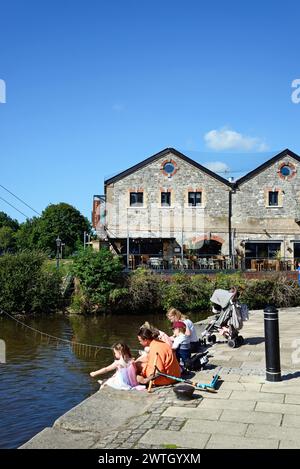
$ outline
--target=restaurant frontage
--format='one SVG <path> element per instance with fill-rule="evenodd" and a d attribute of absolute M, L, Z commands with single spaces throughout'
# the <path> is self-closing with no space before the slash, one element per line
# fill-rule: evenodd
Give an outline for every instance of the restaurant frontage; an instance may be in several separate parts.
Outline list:
<path fill-rule="evenodd" d="M 182 245 L 174 238 L 125 238 L 110 240 L 113 245 L 115 250 L 122 258 L 124 266 L 130 269 L 134 269 L 140 266 L 143 266 L 155 269 L 190 269 L 194 270 L 201 269 L 223 269 L 233 267 L 229 262 L 228 256 L 221 255 L 222 246 L 221 242 L 211 239 L 205 239 L 205 236 L 200 240 L 183 243 Z"/>
<path fill-rule="evenodd" d="M 268 271 L 278 271 L 295 270 L 298 260 L 300 260 L 300 242 L 295 242 L 293 251 L 290 247 L 286 252 L 285 247 L 285 243 L 283 239 L 280 239 L 272 241 L 258 240 L 250 241 L 245 243 L 245 270 Z"/>
<path fill-rule="evenodd" d="M 293 251 L 284 253 L 284 241 L 279 239 L 270 241 L 259 240 L 247 241 L 244 246 L 245 254 L 243 259 L 236 255 L 231 257 L 222 253 L 222 243 L 218 240 L 205 237 L 185 241 L 182 246 L 175 237 L 165 238 L 153 238 L 129 237 L 109 240 L 114 249 L 115 253 L 121 257 L 125 269 L 133 270 L 141 266 L 155 270 L 212 270 L 232 270 L 261 271 L 291 271 L 295 270 L 300 259 L 300 241 L 293 241 Z"/>

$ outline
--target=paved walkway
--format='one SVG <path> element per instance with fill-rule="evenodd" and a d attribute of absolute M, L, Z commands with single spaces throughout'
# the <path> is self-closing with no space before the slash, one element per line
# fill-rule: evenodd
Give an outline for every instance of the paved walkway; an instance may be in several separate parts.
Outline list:
<path fill-rule="evenodd" d="M 246 340 L 244 345 L 237 349 L 230 349 L 226 343 L 218 343 L 210 348 L 210 369 L 196 374 L 193 380 L 201 382 L 209 382 L 217 370 L 221 376 L 218 392 L 214 394 L 195 390 L 195 398 L 189 401 L 177 400 L 172 387 L 156 388 L 152 394 L 109 391 L 100 391 L 59 419 L 52 428 L 46 429 L 26 444 L 23 448 L 83 448 L 163 448 L 300 448 L 300 312 L 300 307 L 280 310 L 281 357 L 283 380 L 278 383 L 269 383 L 265 381 L 263 311 L 253 311 L 242 332 Z"/>

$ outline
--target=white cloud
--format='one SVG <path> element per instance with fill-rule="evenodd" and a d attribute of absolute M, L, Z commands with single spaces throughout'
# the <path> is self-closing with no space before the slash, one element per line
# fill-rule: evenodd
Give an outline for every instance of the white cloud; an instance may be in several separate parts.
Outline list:
<path fill-rule="evenodd" d="M 226 128 L 222 128 L 218 130 L 215 129 L 208 132 L 204 135 L 204 139 L 207 147 L 217 151 L 228 150 L 252 151 L 259 152 L 267 151 L 269 149 L 267 144 L 261 139 L 256 137 L 252 137 L 246 136 L 240 133 L 230 129 Z"/>
<path fill-rule="evenodd" d="M 219 173 L 229 172 L 230 170 L 229 166 L 225 163 L 220 161 L 215 161 L 211 162 L 207 162 L 202 165 L 214 172 Z"/>

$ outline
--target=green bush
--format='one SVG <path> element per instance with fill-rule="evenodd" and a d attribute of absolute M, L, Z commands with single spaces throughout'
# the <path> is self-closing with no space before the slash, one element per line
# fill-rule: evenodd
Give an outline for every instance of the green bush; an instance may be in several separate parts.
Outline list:
<path fill-rule="evenodd" d="M 267 304 L 272 304 L 278 307 L 295 306 L 300 305 L 300 289 L 296 281 L 288 279 L 284 275 L 275 275 L 267 279 L 261 279 L 249 280 L 245 285 L 244 289 L 241 294 L 241 301 L 247 303 L 250 309 L 263 309 Z"/>
<path fill-rule="evenodd" d="M 214 284 L 208 276 L 202 275 L 196 275 L 191 277 L 190 281 L 193 292 L 193 296 L 189 299 L 187 310 L 190 311 L 197 311 L 210 310 L 211 308 L 210 298 L 214 290 Z"/>
<path fill-rule="evenodd" d="M 221 273 L 214 276 L 207 276 L 202 274 L 194 275 L 189 275 L 185 273 L 177 273 L 168 277 L 159 276 L 144 269 L 139 269 L 131 273 L 128 280 L 128 291 L 120 301 L 119 307 L 124 310 L 132 312 L 147 311 L 165 311 L 174 306 L 184 312 L 211 311 L 210 297 L 216 288 L 229 289 L 236 286 L 240 294 L 240 301 L 248 304 L 250 309 L 262 309 L 268 304 L 273 304 L 278 307 L 300 305 L 300 289 L 295 281 L 289 280 L 284 275 L 274 276 L 267 279 L 249 280 L 239 273 L 235 274 L 225 274 Z"/>
<path fill-rule="evenodd" d="M 56 311 L 62 307 L 61 284 L 61 275 L 57 272 L 48 273 L 44 268 L 46 259 L 45 254 L 38 252 L 22 252 L 15 254 L 6 254 L 0 257 L 0 307 L 10 313 L 47 313 Z"/>
<path fill-rule="evenodd" d="M 192 293 L 192 287 L 191 289 L 190 279 L 188 275 L 184 273 L 175 273 L 171 278 L 169 283 L 160 285 L 161 299 L 161 304 L 163 309 L 167 310 L 172 307 L 177 308 L 186 312 L 189 299 Z"/>
<path fill-rule="evenodd" d="M 300 289 L 297 281 L 289 279 L 285 276 L 279 273 L 275 278 L 271 297 L 269 301 L 277 306 L 277 307 L 296 306 L 300 305 Z"/>
<path fill-rule="evenodd" d="M 110 299 L 115 300 L 118 295 L 114 290 L 119 289 L 122 283 L 120 275 L 122 268 L 119 258 L 113 255 L 108 249 L 104 248 L 99 251 L 94 251 L 91 247 L 79 252 L 75 258 L 72 268 L 72 273 L 79 279 L 80 285 L 80 291 L 76 293 L 76 300 L 81 312 L 99 312 L 110 306 Z"/>
<path fill-rule="evenodd" d="M 159 276 L 144 268 L 139 268 L 128 276 L 126 285 L 127 289 L 127 293 L 124 297 L 123 306 L 124 304 L 124 310 L 136 313 L 148 311 L 156 311 L 161 309 L 160 294 L 160 289 L 162 280 Z"/>

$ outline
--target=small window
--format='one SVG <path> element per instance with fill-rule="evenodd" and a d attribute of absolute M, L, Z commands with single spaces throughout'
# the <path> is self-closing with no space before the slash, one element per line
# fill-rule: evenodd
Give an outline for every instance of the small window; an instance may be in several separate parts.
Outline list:
<path fill-rule="evenodd" d="M 171 204 L 171 193 L 169 192 L 161 192 L 161 206 L 170 206 Z"/>
<path fill-rule="evenodd" d="M 268 196 L 269 207 L 270 206 L 278 206 L 278 191 L 269 191 Z"/>
<path fill-rule="evenodd" d="M 291 168 L 287 165 L 283 165 L 280 169 L 280 172 L 282 176 L 286 177 L 290 176 L 292 172 Z"/>
<path fill-rule="evenodd" d="M 189 192 L 188 195 L 188 205 L 191 206 L 200 206 L 202 202 L 202 192 Z"/>
<path fill-rule="evenodd" d="M 171 162 L 167 162 L 164 166 L 163 168 L 166 173 L 170 175 L 174 173 L 175 169 L 175 167 L 173 163 Z"/>
<path fill-rule="evenodd" d="M 130 206 L 143 206 L 143 192 L 131 192 L 130 195 Z"/>

